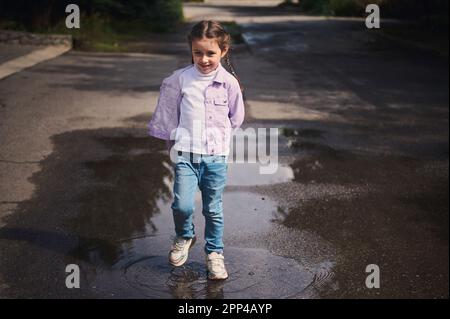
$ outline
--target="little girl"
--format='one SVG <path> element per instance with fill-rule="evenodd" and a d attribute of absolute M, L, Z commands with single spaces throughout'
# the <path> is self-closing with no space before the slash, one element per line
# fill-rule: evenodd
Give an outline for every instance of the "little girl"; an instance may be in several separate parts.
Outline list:
<path fill-rule="evenodd" d="M 173 191 L 174 197 L 172 207 L 176 235 L 169 254 L 169 263 L 174 266 L 181 266 L 186 262 L 189 250 L 196 242 L 193 220 L 195 194 L 198 186 L 202 195 L 202 212 L 205 218 L 205 245 L 206 261 L 209 279 L 222 280 L 227 278 L 228 274 L 225 268 L 223 252 L 224 246 L 222 241 L 224 224 L 222 201 L 222 194 L 225 187 L 231 132 L 240 127 L 244 119 L 244 104 L 240 85 L 229 59 L 231 37 L 217 21 L 201 21 L 193 27 L 188 37 L 192 55 L 192 64 L 175 72 L 163 80 L 157 106 L 148 127 L 151 136 L 166 140 L 174 165 L 175 178 Z M 221 58 L 224 58 L 233 75 L 228 72 L 221 64 Z"/>

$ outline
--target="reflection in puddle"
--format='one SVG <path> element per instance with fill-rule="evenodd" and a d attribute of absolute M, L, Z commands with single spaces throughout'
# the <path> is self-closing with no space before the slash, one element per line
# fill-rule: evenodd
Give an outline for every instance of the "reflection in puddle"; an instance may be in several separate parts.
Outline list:
<path fill-rule="evenodd" d="M 301 267 L 298 263 L 291 259 L 274 256 L 264 250 L 258 249 L 228 248 L 226 264 L 230 275 L 228 280 L 221 282 L 215 282 L 207 280 L 203 260 L 197 261 L 198 255 L 192 256 L 185 267 L 175 268 L 168 265 L 166 257 L 155 257 L 142 260 L 129 266 L 126 270 L 126 280 L 134 287 L 147 297 L 202 298 L 218 297 L 223 298 L 282 298 L 298 293 L 312 281 L 312 275 Z"/>
<path fill-rule="evenodd" d="M 119 267 L 115 264 L 111 269 L 97 267 L 95 272 L 85 274 L 86 279 L 97 292 L 102 295 L 114 295 L 115 297 L 178 298 L 200 299 L 205 298 L 285 298 L 297 296 L 313 282 L 314 275 L 292 259 L 272 255 L 267 250 L 243 248 L 227 247 L 226 262 L 230 278 L 225 281 L 211 281 L 207 279 L 203 253 L 197 249 L 192 250 L 189 260 L 184 266 L 175 268 L 168 264 L 166 254 L 151 255 L 139 258 L 147 253 L 135 250 L 134 259 Z M 142 247 L 155 247 L 160 238 L 151 237 L 140 239 L 146 242 L 136 245 Z M 81 269 L 89 269 L 83 265 Z"/>
<path fill-rule="evenodd" d="M 260 171 L 261 166 L 267 166 L 256 163 L 229 163 L 227 181 L 227 185 L 232 186 L 240 186 L 263 185 L 287 182 L 294 179 L 294 174 L 292 168 L 288 165 L 278 163 L 278 167 L 275 173 L 271 174 L 261 174 Z"/>
<path fill-rule="evenodd" d="M 279 161 L 278 136 L 278 130 L 274 130 L 276 134 L 271 129 L 262 127 L 257 128 L 251 127 L 247 127 L 243 132 L 235 134 L 231 148 L 231 153 L 229 157 L 227 181 L 227 186 L 242 186 L 265 185 L 288 182 L 294 179 L 293 169 L 290 166 Z M 260 145 L 265 145 L 265 148 Z"/>
<path fill-rule="evenodd" d="M 283 135 L 288 138 L 295 138 L 299 137 L 310 138 L 318 138 L 322 139 L 324 136 L 324 131 L 317 129 L 304 129 L 286 128 L 286 127 L 280 129 L 280 133 Z"/>

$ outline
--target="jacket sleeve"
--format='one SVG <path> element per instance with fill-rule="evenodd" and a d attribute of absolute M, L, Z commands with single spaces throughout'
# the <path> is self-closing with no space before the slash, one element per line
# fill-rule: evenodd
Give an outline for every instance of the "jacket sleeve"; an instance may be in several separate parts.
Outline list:
<path fill-rule="evenodd" d="M 162 83 L 156 108 L 148 125 L 148 134 L 157 138 L 165 140 L 170 140 L 172 131 L 177 127 L 179 119 L 179 106 L 181 94 L 179 88 L 173 85 L 173 79 L 165 78 Z"/>
<path fill-rule="evenodd" d="M 242 124 L 244 120 L 245 116 L 245 109 L 242 92 L 241 92 L 239 84 L 237 80 L 232 82 L 228 89 L 229 111 L 228 116 L 230 120 L 232 129 L 238 129 Z"/>

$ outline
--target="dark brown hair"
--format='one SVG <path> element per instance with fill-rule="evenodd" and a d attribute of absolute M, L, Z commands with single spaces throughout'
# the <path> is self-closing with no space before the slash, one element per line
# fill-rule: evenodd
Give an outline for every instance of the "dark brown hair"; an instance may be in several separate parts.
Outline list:
<path fill-rule="evenodd" d="M 231 74 L 237 79 L 240 86 L 242 92 L 244 91 L 239 78 L 232 63 L 230 59 L 231 43 L 231 37 L 229 33 L 225 30 L 219 22 L 211 20 L 203 20 L 194 25 L 188 37 L 189 46 L 192 48 L 192 40 L 205 38 L 217 40 L 219 48 L 223 51 L 224 49 L 228 48 L 228 51 L 224 58 L 227 65 Z M 191 63 L 194 63 L 193 57 L 191 57 Z"/>

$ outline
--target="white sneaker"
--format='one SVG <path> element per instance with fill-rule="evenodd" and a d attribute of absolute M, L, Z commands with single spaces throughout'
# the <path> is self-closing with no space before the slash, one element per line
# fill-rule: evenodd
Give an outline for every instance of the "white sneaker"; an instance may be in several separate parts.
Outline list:
<path fill-rule="evenodd" d="M 207 267 L 208 271 L 208 279 L 215 280 L 223 280 L 228 278 L 228 274 L 225 268 L 224 261 L 224 256 L 221 254 L 215 252 L 211 252 L 213 253 L 208 254 L 206 258 Z"/>
<path fill-rule="evenodd" d="M 169 263 L 174 266 L 182 266 L 186 261 L 188 257 L 188 253 L 190 249 L 194 244 L 196 240 L 196 239 L 195 235 L 193 238 L 187 239 L 180 237 L 176 236 L 170 250 L 169 257 Z"/>

